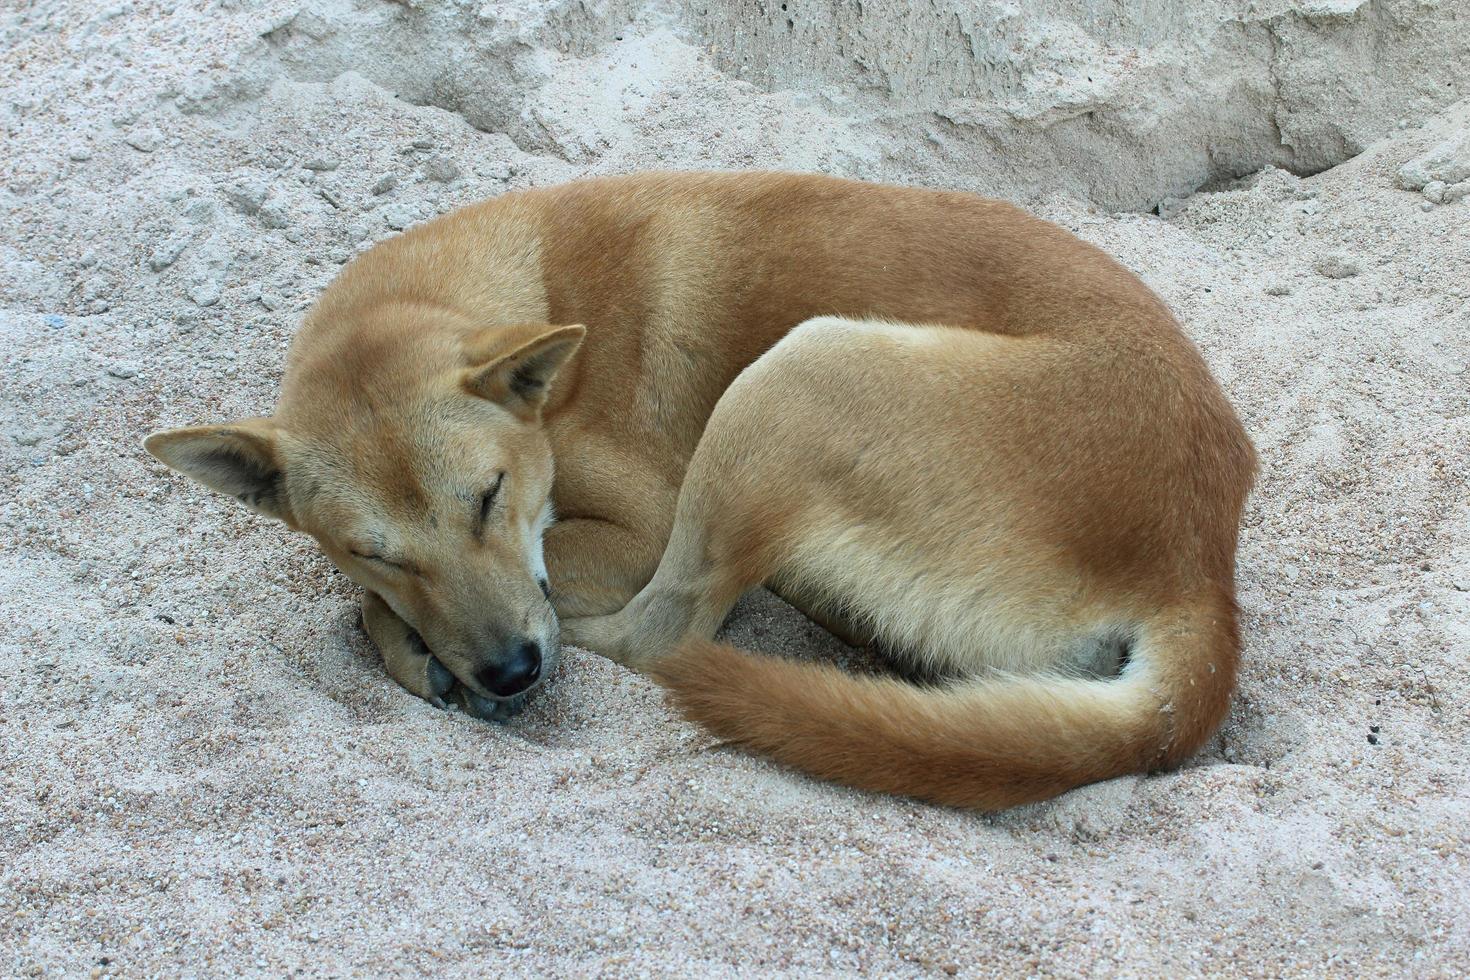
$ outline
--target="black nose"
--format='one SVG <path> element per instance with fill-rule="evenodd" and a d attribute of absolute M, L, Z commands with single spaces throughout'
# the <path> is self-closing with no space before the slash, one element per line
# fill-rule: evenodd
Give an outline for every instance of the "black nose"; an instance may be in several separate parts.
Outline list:
<path fill-rule="evenodd" d="M 508 697 L 524 692 L 539 679 L 542 660 L 539 644 L 529 639 L 510 644 L 507 654 L 501 662 L 484 667 L 476 676 L 480 684 L 497 696 Z"/>

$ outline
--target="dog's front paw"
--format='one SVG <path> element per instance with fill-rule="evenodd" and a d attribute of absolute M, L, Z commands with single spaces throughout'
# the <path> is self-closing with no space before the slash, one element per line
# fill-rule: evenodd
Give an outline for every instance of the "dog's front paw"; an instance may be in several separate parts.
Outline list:
<path fill-rule="evenodd" d="M 578 617 L 561 620 L 561 642 L 596 653 L 618 663 L 626 665 L 622 632 L 617 621 L 618 617 L 614 615 Z"/>
<path fill-rule="evenodd" d="M 627 618 L 620 613 L 606 616 L 575 618 L 562 621 L 562 642 L 596 653 L 635 672 L 646 673 L 654 659 L 638 636 L 627 628 Z"/>
<path fill-rule="evenodd" d="M 504 722 L 517 715 L 523 710 L 529 698 L 529 693 L 502 699 L 493 699 L 480 696 L 457 682 L 453 687 L 451 698 L 467 714 L 485 721 Z"/>
<path fill-rule="evenodd" d="M 445 707 L 444 698 L 456 684 L 453 675 L 427 648 L 418 634 L 391 611 L 382 600 L 372 593 L 366 593 L 363 603 L 363 621 L 369 635 L 378 647 L 387 672 L 392 679 L 409 692 L 441 708 Z"/>

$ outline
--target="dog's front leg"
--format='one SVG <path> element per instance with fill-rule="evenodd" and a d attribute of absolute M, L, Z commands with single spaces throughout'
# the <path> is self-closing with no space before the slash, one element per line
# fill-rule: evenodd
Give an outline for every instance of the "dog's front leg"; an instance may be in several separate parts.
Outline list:
<path fill-rule="evenodd" d="M 454 676 L 426 648 L 417 633 L 405 622 L 375 593 L 368 591 L 363 596 L 362 609 L 364 628 L 381 652 L 387 672 L 390 677 L 411 693 L 441 708 L 445 707 L 444 697 L 454 685 Z"/>

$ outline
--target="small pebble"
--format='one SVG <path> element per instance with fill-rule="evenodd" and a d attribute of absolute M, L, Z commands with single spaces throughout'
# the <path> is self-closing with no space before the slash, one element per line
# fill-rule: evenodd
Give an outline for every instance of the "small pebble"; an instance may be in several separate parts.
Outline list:
<path fill-rule="evenodd" d="M 340 161 L 335 157 L 325 155 L 310 158 L 303 163 L 303 167 L 308 170 L 319 172 L 325 172 L 337 170 Z"/>
<path fill-rule="evenodd" d="M 125 138 L 125 142 L 130 146 L 143 153 L 152 153 L 157 149 L 162 139 L 155 130 L 142 130 L 130 133 Z"/>
<path fill-rule="evenodd" d="M 1273 296 L 1285 296 L 1291 294 L 1291 286 L 1285 283 L 1271 283 L 1264 287 L 1265 294 Z"/>
<path fill-rule="evenodd" d="M 111 365 L 106 368 L 106 373 L 113 377 L 121 379 L 129 379 L 137 375 L 139 371 L 138 366 L 132 362 L 120 361 Z"/>
<path fill-rule="evenodd" d="M 371 191 L 372 195 L 381 195 L 387 193 L 397 187 L 399 181 L 397 176 L 391 173 L 382 175 L 372 186 Z"/>
<path fill-rule="evenodd" d="M 242 214 L 253 215 L 259 212 L 269 193 L 269 186 L 263 181 L 252 179 L 244 179 L 225 188 L 223 193 L 229 204 Z"/>
<path fill-rule="evenodd" d="M 92 149 L 88 146 L 82 144 L 71 149 L 68 154 L 68 158 L 72 161 L 77 162 L 84 162 L 90 160 L 93 154 Z"/>
<path fill-rule="evenodd" d="M 1445 182 L 1441 180 L 1433 180 L 1425 184 L 1422 190 L 1423 196 L 1429 201 L 1438 204 L 1445 203 L 1445 191 L 1447 186 Z"/>

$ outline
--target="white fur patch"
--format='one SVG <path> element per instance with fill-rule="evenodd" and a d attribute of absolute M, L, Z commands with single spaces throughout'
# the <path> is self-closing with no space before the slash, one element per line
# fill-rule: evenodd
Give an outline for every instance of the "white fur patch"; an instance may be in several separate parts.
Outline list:
<path fill-rule="evenodd" d="M 544 555 L 544 533 L 555 521 L 555 512 L 549 499 L 543 507 L 537 518 L 528 529 L 528 539 L 526 543 L 526 552 L 529 557 L 530 570 L 537 581 L 547 581 L 548 575 Z"/>

